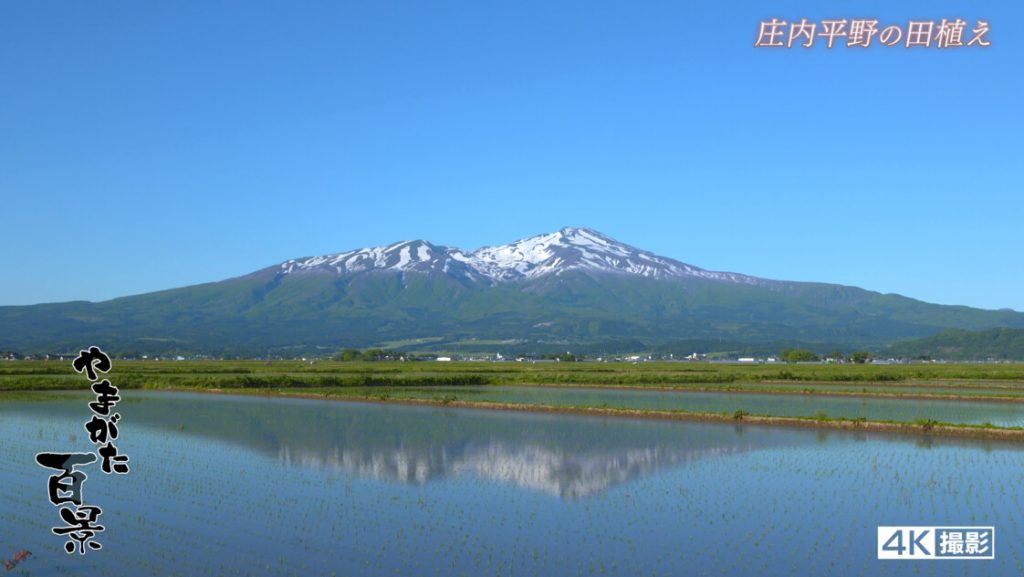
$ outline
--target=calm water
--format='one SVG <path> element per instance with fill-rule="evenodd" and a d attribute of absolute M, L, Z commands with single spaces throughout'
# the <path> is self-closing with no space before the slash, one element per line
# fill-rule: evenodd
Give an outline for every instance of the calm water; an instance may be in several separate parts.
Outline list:
<path fill-rule="evenodd" d="M 718 424 L 651 421 L 390 405 L 125 391 L 119 447 L 133 458 L 128 476 L 105 476 L 93 464 L 84 488 L 86 502 L 103 507 L 103 550 L 74 558 L 62 552 L 63 540 L 49 533 L 59 517 L 45 497 L 48 472 L 33 463 L 35 452 L 91 449 L 82 426 L 88 415 L 87 397 L 70 394 L 51 401 L 0 401 L 0 557 L 26 547 L 35 554 L 11 575 L 782 575 L 1020 575 L 1024 570 L 1021 523 L 1024 447 L 1005 443 Z M 952 524 L 996 525 L 996 561 L 875 561 L 876 526 Z"/>
<path fill-rule="evenodd" d="M 815 416 L 821 412 L 830 417 L 854 418 L 863 416 L 870 420 L 898 421 L 911 422 L 917 419 L 931 419 L 954 424 L 992 424 L 998 426 L 1024 426 L 1024 403 L 987 401 L 936 400 L 745 393 L 643 390 L 573 387 L 486 386 L 482 387 L 427 387 L 412 389 L 394 389 L 391 394 L 423 398 L 442 398 L 447 395 L 453 395 L 461 400 L 565 406 L 606 406 L 616 408 L 671 410 L 684 410 L 695 412 L 733 413 L 739 409 L 754 414 L 785 416 Z"/>
<path fill-rule="evenodd" d="M 806 389 L 810 388 L 817 391 L 829 391 L 853 393 L 871 392 L 894 393 L 909 395 L 917 394 L 948 395 L 966 394 L 984 397 L 1024 397 L 1024 388 L 1017 386 L 1004 387 L 967 384 L 958 384 L 954 386 L 920 385 L 885 385 L 873 384 L 869 385 L 845 383 L 818 383 L 796 384 L 789 383 L 742 382 L 734 384 L 749 387 L 754 390 L 758 388 L 802 392 Z"/>

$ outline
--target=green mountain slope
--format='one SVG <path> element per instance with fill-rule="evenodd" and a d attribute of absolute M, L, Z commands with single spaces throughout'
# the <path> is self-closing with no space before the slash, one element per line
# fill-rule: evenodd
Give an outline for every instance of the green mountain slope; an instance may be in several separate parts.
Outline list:
<path fill-rule="evenodd" d="M 510 343 L 507 350 L 521 350 L 531 343 L 567 343 L 614 352 L 617 348 L 656 347 L 675 341 L 761 343 L 772 341 L 837 344 L 860 348 L 880 348 L 900 340 L 929 336 L 948 327 L 975 330 L 1003 327 L 1024 328 L 1024 313 L 928 304 L 908 298 L 837 285 L 777 282 L 746 284 L 698 278 L 660 279 L 632 275 L 575 270 L 509 282 L 487 284 L 438 272 L 369 271 L 358 274 L 282 274 L 275 266 L 244 277 L 96 303 L 86 301 L 0 308 L 0 349 L 27 353 L 66 352 L 96 343 L 116 352 L 258 355 L 327 353 L 342 347 L 366 347 L 414 339 L 430 339 L 432 348 L 466 348 L 466 342 Z"/>
<path fill-rule="evenodd" d="M 957 360 L 1011 360 L 1020 361 L 1024 360 L 1024 329 L 999 328 L 983 331 L 969 331 L 958 329 L 947 329 L 929 337 L 896 343 L 889 348 L 889 353 L 900 357 Z"/>

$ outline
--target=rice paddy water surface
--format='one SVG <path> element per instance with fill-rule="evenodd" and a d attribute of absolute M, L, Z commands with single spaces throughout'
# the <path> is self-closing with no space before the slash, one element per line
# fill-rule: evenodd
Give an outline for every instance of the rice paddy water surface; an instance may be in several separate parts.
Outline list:
<path fill-rule="evenodd" d="M 123 391 L 120 449 L 133 458 L 128 476 L 104 475 L 93 465 L 83 491 L 86 502 L 103 507 L 103 550 L 70 557 L 50 530 L 60 519 L 45 495 L 49 472 L 33 463 L 35 452 L 92 449 L 82 425 L 88 413 L 86 394 L 26 394 L 0 400 L 0 483 L 4 488 L 0 522 L 0 545 L 6 554 L 24 548 L 34 552 L 12 575 L 644 575 L 1020 575 L 1024 570 L 1021 517 L 1024 480 L 1024 447 L 1005 442 L 715 423 L 677 422 L 292 399 Z M 998 551 L 994 561 L 876 561 L 877 525 L 995 525 Z"/>

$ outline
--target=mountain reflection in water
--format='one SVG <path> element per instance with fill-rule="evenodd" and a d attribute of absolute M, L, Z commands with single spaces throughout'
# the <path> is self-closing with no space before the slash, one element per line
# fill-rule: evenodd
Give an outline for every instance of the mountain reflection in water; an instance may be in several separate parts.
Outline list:
<path fill-rule="evenodd" d="M 418 485 L 459 475 L 470 475 L 568 499 L 585 498 L 630 481 L 709 458 L 778 446 L 813 443 L 813 437 L 782 430 L 767 431 L 717 423 L 669 422 L 615 418 L 293 399 L 143 391 L 127 391 L 120 407 L 126 426 L 158 429 L 161 434 L 188 434 L 239 445 L 277 459 L 289 466 L 316 468 L 362 479 Z M 69 401 L 34 404 L 36 409 L 81 415 L 78 403 Z"/>
<path fill-rule="evenodd" d="M 745 449 L 733 446 L 695 448 L 656 446 L 618 447 L 609 451 L 595 447 L 574 452 L 558 448 L 557 443 L 528 445 L 492 440 L 484 443 L 475 442 L 409 449 L 404 447 L 369 449 L 358 446 L 339 446 L 327 453 L 281 446 L 279 456 L 285 464 L 326 469 L 362 478 L 411 484 L 420 484 L 454 475 L 468 474 L 566 498 L 582 498 L 598 493 L 612 486 L 654 473 L 661 469 L 709 457 L 738 452 Z"/>
<path fill-rule="evenodd" d="M 788 435 L 749 435 L 741 428 L 718 424 L 681 423 L 578 416 L 306 400 L 166 394 L 142 399 L 139 406 L 158 405 L 154 411 L 133 409 L 133 419 L 174 430 L 184 425 L 185 432 L 238 443 L 274 456 L 287 465 L 321 469 L 365 479 L 420 485 L 458 475 L 472 475 L 568 499 L 587 497 L 626 482 L 702 459 L 794 442 Z"/>

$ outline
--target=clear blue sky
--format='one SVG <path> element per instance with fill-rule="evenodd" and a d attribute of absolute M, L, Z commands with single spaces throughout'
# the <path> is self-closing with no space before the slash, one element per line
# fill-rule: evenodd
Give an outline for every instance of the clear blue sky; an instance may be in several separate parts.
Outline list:
<path fill-rule="evenodd" d="M 5 2 L 0 5 L 0 236 L 5 250 L 0 305 L 107 298 L 233 277 L 291 258 L 417 238 L 473 250 L 570 225 L 591 227 L 634 245 L 702 267 L 783 279 L 843 283 L 943 303 L 1024 310 L 1024 27 L 1024 4 L 1016 1 L 841 2 L 762 0 L 746 2 L 258 2 Z M 991 21 L 990 49 L 765 50 L 753 48 L 759 20 L 874 17 L 886 22 L 959 17 Z"/>

